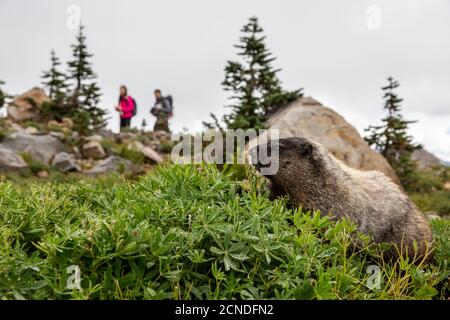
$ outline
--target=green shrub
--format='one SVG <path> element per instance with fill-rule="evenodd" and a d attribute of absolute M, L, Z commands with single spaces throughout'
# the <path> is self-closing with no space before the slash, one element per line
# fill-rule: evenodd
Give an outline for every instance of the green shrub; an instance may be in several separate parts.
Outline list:
<path fill-rule="evenodd" d="M 0 185 L 0 299 L 219 299 L 429 299 L 445 299 L 449 298 L 450 224 L 448 220 L 437 221 L 433 225 L 436 241 L 436 255 L 432 262 L 426 265 L 402 259 L 392 262 L 382 261 L 379 246 L 368 245 L 357 253 L 350 250 L 352 239 L 358 238 L 368 244 L 368 237 L 356 234 L 354 225 L 344 220 L 333 222 L 317 213 L 287 210 L 284 200 L 269 201 L 264 189 L 264 182 L 251 173 L 247 186 L 233 180 L 212 166 L 170 166 L 157 168 L 155 173 L 132 184 L 119 178 L 79 182 L 72 184 L 33 184 L 21 189 L 7 182 Z M 81 273 L 81 290 L 67 288 L 70 266 L 79 266 Z M 367 285 L 370 281 L 369 266 L 380 267 L 381 286 L 370 289 Z"/>
<path fill-rule="evenodd" d="M 164 153 L 170 153 L 176 144 L 176 142 L 174 141 L 168 140 L 164 140 L 166 141 L 161 141 L 161 142 L 158 147 L 158 151 Z"/>
<path fill-rule="evenodd" d="M 415 193 L 411 194 L 411 198 L 416 205 L 424 212 L 433 211 L 441 215 L 450 215 L 450 191 L 438 191 L 427 194 Z"/>
<path fill-rule="evenodd" d="M 108 154 L 112 152 L 115 146 L 115 145 L 114 141 L 110 139 L 104 138 L 101 142 L 101 144 L 106 153 L 108 153 Z"/>
<path fill-rule="evenodd" d="M 145 157 L 141 152 L 130 148 L 126 145 L 120 145 L 116 151 L 116 154 L 121 157 L 129 160 L 136 164 L 140 164 L 144 163 L 145 159 Z"/>
<path fill-rule="evenodd" d="M 414 192 L 427 193 L 432 192 L 436 190 L 442 190 L 444 182 L 440 174 L 440 170 L 428 170 L 426 171 L 415 171 L 412 175 L 411 183 L 406 186 L 406 190 L 409 192 Z"/>
<path fill-rule="evenodd" d="M 23 160 L 28 164 L 30 171 L 34 174 L 38 173 L 39 171 L 48 170 L 48 166 L 39 161 L 35 160 L 30 154 L 26 152 L 23 152 L 20 154 Z"/>

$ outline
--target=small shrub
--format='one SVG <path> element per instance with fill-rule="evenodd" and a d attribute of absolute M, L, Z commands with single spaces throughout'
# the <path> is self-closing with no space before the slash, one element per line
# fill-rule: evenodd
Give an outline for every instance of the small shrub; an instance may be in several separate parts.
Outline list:
<path fill-rule="evenodd" d="M 436 169 L 437 170 L 417 171 L 416 170 L 413 174 L 412 182 L 405 187 L 408 192 L 413 192 L 428 193 L 437 190 L 442 190 L 444 182 L 440 174 L 440 170 Z"/>
<path fill-rule="evenodd" d="M 450 215 L 450 191 L 438 191 L 426 194 L 418 193 L 412 193 L 411 198 L 416 205 L 424 212 L 433 211 L 443 216 L 446 215 Z"/>
<path fill-rule="evenodd" d="M 34 174 L 38 173 L 40 171 L 48 170 L 48 166 L 39 161 L 35 160 L 29 153 L 24 152 L 20 154 L 23 160 L 28 164 L 30 171 Z"/>
<path fill-rule="evenodd" d="M 122 145 L 118 147 L 118 150 L 116 150 L 116 154 L 121 157 L 129 160 L 136 164 L 140 164 L 144 163 L 145 159 L 145 156 L 140 152 L 130 148 L 126 145 Z"/>
<path fill-rule="evenodd" d="M 168 140 L 164 140 L 163 142 L 162 140 L 158 147 L 158 151 L 162 152 L 163 153 L 171 153 L 171 152 L 174 147 L 176 143 L 175 141 Z"/>

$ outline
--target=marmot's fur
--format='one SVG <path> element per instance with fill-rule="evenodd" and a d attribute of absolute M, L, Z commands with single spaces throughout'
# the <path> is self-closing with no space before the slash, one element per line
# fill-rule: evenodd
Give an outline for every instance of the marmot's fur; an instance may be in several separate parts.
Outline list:
<path fill-rule="evenodd" d="M 418 249 L 417 256 L 423 256 L 432 239 L 432 234 L 428 221 L 415 205 L 411 201 L 390 179 L 380 172 L 376 171 L 362 171 L 350 168 L 335 158 L 321 145 L 303 138 L 289 138 L 278 140 L 279 168 L 275 175 L 267 176 L 271 183 L 271 197 L 289 195 L 291 205 L 309 210 L 320 210 L 323 215 L 331 213 L 334 218 L 346 217 L 356 223 L 360 232 L 373 236 L 375 242 L 383 242 L 394 243 L 398 249 L 402 248 L 402 254 L 407 250 L 409 256 L 415 256 L 413 244 L 417 240 Z M 396 257 L 398 251 L 393 248 L 391 255 Z M 272 161 L 277 161 L 273 156 L 278 150 L 272 150 Z M 256 167 L 259 171 L 262 166 L 258 161 Z"/>

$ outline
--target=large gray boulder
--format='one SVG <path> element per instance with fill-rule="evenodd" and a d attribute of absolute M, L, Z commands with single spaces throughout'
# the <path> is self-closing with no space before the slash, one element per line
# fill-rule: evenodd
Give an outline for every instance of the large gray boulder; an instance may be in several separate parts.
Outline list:
<path fill-rule="evenodd" d="M 91 169 L 86 172 L 88 174 L 96 175 L 97 174 L 102 174 L 110 172 L 117 172 L 122 173 L 132 167 L 132 163 L 128 160 L 117 156 L 110 156 L 104 160 L 99 163 Z"/>
<path fill-rule="evenodd" d="M 0 143 L 0 147 L 9 149 L 14 151 L 18 154 L 23 153 L 28 153 L 34 160 L 39 161 L 45 164 L 49 164 L 54 155 L 65 150 L 66 148 L 62 142 L 56 138 L 50 135 L 33 135 L 22 132 L 14 132 L 8 136 Z"/>
<path fill-rule="evenodd" d="M 24 169 L 28 167 L 25 161 L 18 155 L 13 151 L 9 149 L 1 147 L 0 148 L 0 171 L 17 170 L 19 170 Z"/>
<path fill-rule="evenodd" d="M 65 152 L 61 152 L 57 154 L 56 154 L 53 159 L 52 161 L 52 165 L 64 172 L 75 171 L 81 171 L 80 165 L 76 164 L 74 155 Z"/>
<path fill-rule="evenodd" d="M 400 186 L 400 181 L 392 168 L 383 156 L 370 148 L 354 127 L 341 116 L 331 109 L 326 107 L 311 97 L 298 99 L 282 107 L 269 117 L 267 123 L 268 127 L 279 129 L 280 134 L 280 138 L 292 137 L 294 136 L 303 137 L 318 142 L 324 146 L 338 159 L 353 168 L 363 170 L 377 170 L 389 177 Z"/>

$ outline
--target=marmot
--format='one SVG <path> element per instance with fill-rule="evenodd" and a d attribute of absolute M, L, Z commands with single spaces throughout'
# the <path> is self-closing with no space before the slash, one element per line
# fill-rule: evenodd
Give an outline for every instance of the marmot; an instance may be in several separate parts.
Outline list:
<path fill-rule="evenodd" d="M 301 207 L 307 210 L 320 210 L 322 214 L 329 214 L 338 219 L 344 217 L 348 218 L 357 224 L 358 230 L 373 237 L 375 242 L 383 242 L 394 243 L 404 254 L 406 247 L 409 256 L 414 257 L 413 241 L 417 241 L 418 249 L 417 256 L 423 256 L 432 240 L 432 233 L 427 219 L 403 192 L 400 188 L 381 172 L 375 171 L 362 171 L 350 168 L 330 154 L 322 145 L 303 138 L 296 137 L 278 140 L 278 154 L 279 168 L 277 173 L 266 177 L 270 180 L 271 198 L 288 195 L 292 206 Z M 271 150 L 271 161 L 276 161 L 277 150 Z M 398 256 L 397 251 L 394 247 L 388 255 L 394 257 Z M 263 166 L 260 161 L 254 165 L 259 172 Z M 270 142 L 266 146 L 270 151 Z M 251 154 L 258 148 L 256 147 Z"/>

